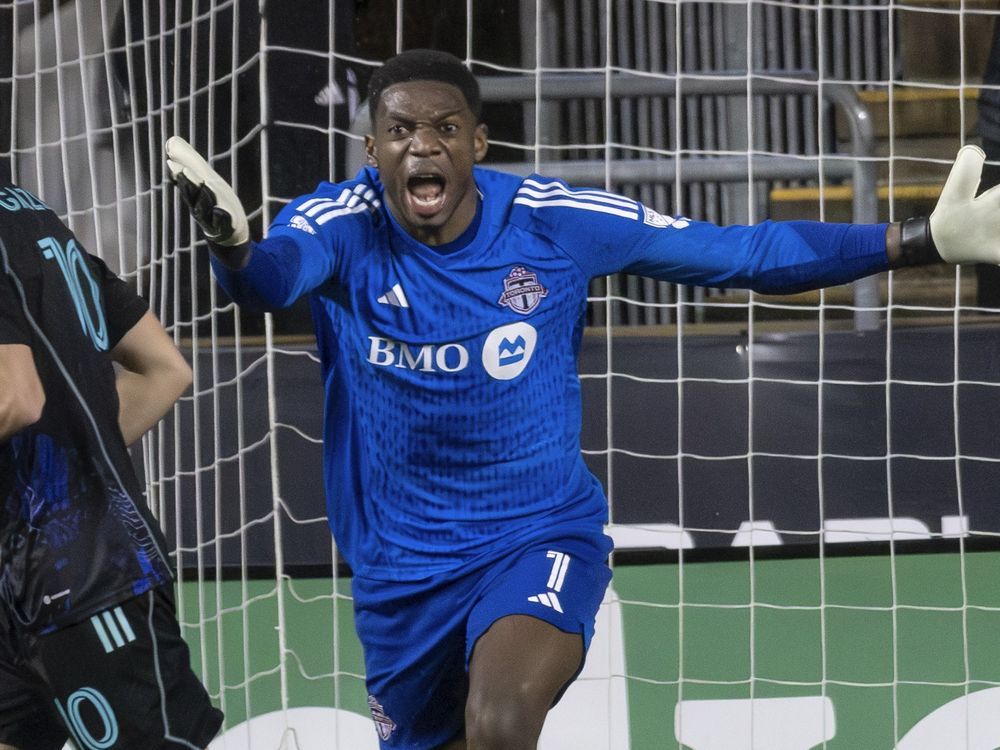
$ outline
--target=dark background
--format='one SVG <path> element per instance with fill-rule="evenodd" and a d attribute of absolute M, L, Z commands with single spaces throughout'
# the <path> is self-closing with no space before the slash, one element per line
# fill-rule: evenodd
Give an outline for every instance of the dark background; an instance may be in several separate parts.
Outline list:
<path fill-rule="evenodd" d="M 696 552 L 715 558 L 732 553 L 733 534 L 744 520 L 769 520 L 780 533 L 783 553 L 816 554 L 822 518 L 912 518 L 923 522 L 932 535 L 940 534 L 942 516 L 967 515 L 972 544 L 992 545 L 1000 531 L 1000 444 L 995 429 L 1000 419 L 1000 329 L 981 325 L 964 327 L 958 334 L 958 368 L 952 327 L 918 327 L 869 333 L 829 332 L 823 338 L 823 381 L 819 382 L 819 339 L 815 333 L 768 335 L 754 340 L 753 383 L 748 382 L 747 340 L 741 335 L 688 335 L 683 338 L 622 329 L 612 337 L 613 482 L 612 519 L 617 524 L 681 523 L 693 537 Z M 250 566 L 273 566 L 272 479 L 268 442 L 246 449 L 237 463 L 238 416 L 243 419 L 245 447 L 265 437 L 268 423 L 266 383 L 250 368 L 243 373 L 241 402 L 226 370 L 218 372 L 219 423 L 214 422 L 211 393 L 199 399 L 201 452 L 196 472 L 193 445 L 182 446 L 180 482 L 165 482 L 166 529 L 179 529 L 184 549 L 196 550 L 198 540 L 210 540 L 202 565 L 237 565 L 244 550 Z M 322 487 L 320 445 L 322 391 L 318 366 L 304 348 L 280 348 L 275 354 L 275 409 L 280 532 L 285 566 L 328 569 L 333 559 Z M 582 445 L 594 474 L 607 483 L 607 380 L 585 378 Z M 607 370 L 607 344 L 601 335 L 586 335 L 581 350 L 580 373 L 599 374 Z M 923 549 L 954 549 L 954 540 L 923 543 Z M 245 369 L 264 354 L 250 348 L 243 353 Z M 192 405 L 189 401 L 182 415 L 182 433 L 187 434 Z M 683 380 L 677 384 L 678 345 L 683 347 Z M 850 546 L 867 554 L 880 549 L 871 543 Z M 625 376 L 656 378 L 660 383 L 638 383 Z M 193 552 L 183 553 L 181 565 L 194 564 Z M 619 450 L 659 457 L 638 459 Z M 174 502 L 181 497 L 179 524 Z M 223 351 L 227 368 L 235 360 Z"/>

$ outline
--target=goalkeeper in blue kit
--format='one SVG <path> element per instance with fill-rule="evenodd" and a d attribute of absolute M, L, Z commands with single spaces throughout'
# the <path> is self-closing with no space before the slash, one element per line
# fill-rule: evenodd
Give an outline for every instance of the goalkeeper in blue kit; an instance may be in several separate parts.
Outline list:
<path fill-rule="evenodd" d="M 895 267 L 943 262 L 1000 262 L 1000 191 L 975 196 L 984 156 L 972 146 L 961 150 L 933 215 L 892 224 L 863 225 L 787 222 L 725 227 L 666 215 L 628 198 L 535 175 L 525 178 L 477 167 L 489 147 L 476 79 L 455 57 L 417 49 L 389 59 L 370 80 L 369 95 L 373 127 L 366 141 L 368 164 L 352 181 L 322 185 L 283 208 L 261 241 L 252 241 L 243 207 L 230 187 L 186 141 L 174 136 L 166 144 L 169 173 L 211 245 L 215 277 L 238 304 L 273 311 L 309 295 L 325 385 L 324 435 L 326 496 L 331 527 L 340 551 L 352 569 L 357 630 L 364 649 L 369 701 L 383 748 L 535 748 L 547 712 L 580 671 L 609 578 L 606 498 L 580 454 L 581 399 L 576 365 L 590 278 L 622 271 L 677 283 L 788 293 L 843 283 Z"/>

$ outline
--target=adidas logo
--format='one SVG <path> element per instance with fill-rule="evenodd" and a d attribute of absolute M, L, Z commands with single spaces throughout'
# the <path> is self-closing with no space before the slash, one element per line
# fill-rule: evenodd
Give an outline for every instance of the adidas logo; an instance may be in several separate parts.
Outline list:
<path fill-rule="evenodd" d="M 403 290 L 400 284 L 396 282 L 390 290 L 377 298 L 377 302 L 380 304 L 405 308 L 409 308 L 410 306 Z"/>
<path fill-rule="evenodd" d="M 551 608 L 560 613 L 564 613 L 556 593 L 562 589 L 570 561 L 570 557 L 567 553 L 550 550 L 546 552 L 546 557 L 553 560 L 552 566 L 547 585 L 549 591 L 528 597 L 528 601 L 541 604 L 546 607 Z"/>
<path fill-rule="evenodd" d="M 368 695 L 368 704 L 374 720 L 379 737 L 384 741 L 388 741 L 390 737 L 397 727 L 395 723 L 385 712 L 384 708 L 373 695 Z"/>
<path fill-rule="evenodd" d="M 90 621 L 106 653 L 111 653 L 112 651 L 136 640 L 136 636 L 121 607 L 119 606 L 90 617 Z"/>
<path fill-rule="evenodd" d="M 529 596 L 527 601 L 538 603 L 555 610 L 560 613 L 564 613 L 555 591 L 550 591 L 545 593 L 541 593 L 535 596 Z"/>

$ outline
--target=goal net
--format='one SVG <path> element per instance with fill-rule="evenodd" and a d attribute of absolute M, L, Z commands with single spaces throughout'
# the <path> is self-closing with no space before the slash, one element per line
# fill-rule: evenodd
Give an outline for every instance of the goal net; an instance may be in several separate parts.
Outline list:
<path fill-rule="evenodd" d="M 162 143 L 172 134 L 184 136 L 233 182 L 259 235 L 284 204 L 323 181 L 346 179 L 361 165 L 365 83 L 381 60 L 406 47 L 444 48 L 469 62 L 482 84 L 491 145 L 487 166 L 621 192 L 661 213 L 729 224 L 767 220 L 892 221 L 931 210 L 955 152 L 965 143 L 983 143 L 990 161 L 983 185 L 1000 177 L 1000 147 L 976 130 L 983 91 L 999 99 L 998 78 L 985 81 L 998 6 L 990 0 L 897 3 L 880 0 L 710 2 L 645 0 L 368 0 L 286 3 L 239 0 L 85 0 L 57 2 L 0 2 L 0 163 L 65 219 L 84 243 L 142 292 L 194 366 L 194 387 L 133 454 L 178 566 L 178 611 L 196 666 L 227 721 L 213 748 L 377 748 L 352 617 L 349 576 L 330 537 L 321 477 L 322 389 L 308 309 L 302 302 L 273 317 L 242 312 L 211 281 L 206 247 L 164 177 Z M 608 492 L 615 575 L 584 672 L 550 716 L 540 747 L 585 750 L 632 748 L 990 748 L 1000 745 L 1000 589 L 996 587 L 1000 408 L 996 268 L 943 267 L 890 273 L 843 287 L 786 297 L 678 286 L 624 274 L 593 280 L 580 361 L 585 414 L 581 439 L 586 459 Z"/>

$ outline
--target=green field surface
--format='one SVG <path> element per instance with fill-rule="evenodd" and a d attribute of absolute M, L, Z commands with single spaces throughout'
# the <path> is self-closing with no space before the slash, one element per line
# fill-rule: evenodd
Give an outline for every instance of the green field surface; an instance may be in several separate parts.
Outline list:
<path fill-rule="evenodd" d="M 831 750 L 891 749 L 913 725 L 953 699 L 1000 683 L 1000 552 L 848 557 L 623 566 L 616 569 L 613 585 L 621 601 L 632 750 L 681 747 L 674 738 L 674 710 L 679 700 L 770 698 L 823 695 L 833 703 L 837 733 L 825 746 Z M 367 715 L 362 656 L 353 627 L 348 580 L 338 580 L 336 598 L 329 579 L 298 579 L 284 582 L 281 606 L 275 581 L 183 582 L 178 605 L 194 663 L 231 727 L 251 717 L 281 708 L 284 682 L 288 706 L 334 706 Z M 279 610 L 284 613 L 286 661 L 279 659 Z"/>

